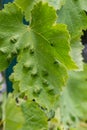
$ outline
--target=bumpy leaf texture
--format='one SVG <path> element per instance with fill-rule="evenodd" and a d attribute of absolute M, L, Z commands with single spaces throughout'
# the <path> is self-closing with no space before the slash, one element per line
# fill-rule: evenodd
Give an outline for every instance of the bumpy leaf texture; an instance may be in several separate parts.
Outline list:
<path fill-rule="evenodd" d="M 79 44 L 81 40 L 79 38 L 80 38 L 82 33 L 82 29 L 86 29 L 87 27 L 86 22 L 87 24 L 87 19 L 85 14 L 83 10 L 86 10 L 86 0 L 81 1 L 81 0 L 76 1 L 72 0 L 68 1 L 68 0 L 67 1 L 63 0 L 51 1 L 53 0 L 43 0 L 44 2 L 48 2 L 50 6 L 51 5 L 54 6 L 57 11 L 58 8 L 58 22 L 67 24 L 71 35 L 71 43 L 75 44 L 73 45 L 72 46 L 72 52 L 75 52 L 74 50 L 76 50 L 75 47 L 77 46 L 77 42 L 78 44 L 79 53 L 77 50 L 76 52 L 76 56 L 74 55 L 71 56 L 74 57 L 75 61 L 76 61 L 79 67 L 79 70 L 82 70 L 83 69 L 82 58 L 82 54 L 81 56 L 82 49 L 81 44 Z M 29 0 L 27 3 L 27 0 L 22 1 L 18 0 L 14 1 L 25 11 L 25 18 L 26 16 L 27 20 L 31 20 L 27 17 L 30 16 L 26 13 L 30 12 L 30 9 L 32 9 L 35 3 L 39 1 L 40 0 L 34 1 L 36 0 L 32 1 L 32 8 L 29 8 L 29 2 L 28 4 Z M 77 62 L 77 58 L 75 59 L 75 57 L 77 57 L 78 54 L 78 60 Z M 61 7 L 62 5 L 63 7 L 62 9 Z M 61 8 L 61 10 L 59 9 Z M 76 25 L 77 23 L 77 27 Z M 79 39 L 79 41 L 77 40 Z M 73 54 L 75 53 L 71 53 Z M 67 14 L 69 15 L 66 15 Z"/>
<path fill-rule="evenodd" d="M 25 31 L 25 27 L 22 22 L 23 16 L 19 14 L 21 14 L 21 10 L 14 5 L 14 3 L 11 7 L 11 4 L 8 4 L 4 9 L 0 11 L 0 71 L 1 71 L 8 67 L 9 64 L 13 57 L 14 58 L 15 56 L 18 52 L 20 44 L 22 45 L 22 42 L 19 43 L 17 40 L 21 37 L 19 36 L 22 36 L 24 31 Z"/>
<path fill-rule="evenodd" d="M 21 45 L 23 49 L 20 51 L 17 59 L 18 63 L 14 68 L 13 78 L 14 84 L 19 87 L 19 91 L 23 92 L 27 90 L 28 95 L 30 99 L 36 99 L 38 103 L 39 103 L 44 106 L 50 108 L 54 106 L 59 102 L 55 102 L 58 100 L 61 88 L 61 87 L 65 85 L 65 82 L 67 78 L 67 69 L 73 69 L 77 68 L 77 67 L 70 57 L 69 54 L 70 49 L 69 42 L 69 35 L 65 25 L 61 24 L 57 24 L 55 23 L 56 19 L 56 12 L 53 8 L 48 6 L 48 4 L 42 4 L 42 2 L 41 2 L 35 5 L 31 15 L 32 19 L 30 23 L 30 26 L 22 26 L 24 27 L 24 31 L 23 35 L 20 35 L 20 37 L 17 42 Z M 21 29 L 22 28 L 18 29 L 21 30 Z"/>
<path fill-rule="evenodd" d="M 76 72 L 70 72 L 69 80 L 67 84 L 67 87 L 65 88 L 63 93 L 62 96 L 60 103 L 61 103 L 61 119 L 63 123 L 66 130 L 68 129 L 66 128 L 76 128 L 76 130 L 83 129 L 87 129 L 87 123 L 86 125 L 87 117 L 87 65 L 84 65 L 84 71 Z"/>

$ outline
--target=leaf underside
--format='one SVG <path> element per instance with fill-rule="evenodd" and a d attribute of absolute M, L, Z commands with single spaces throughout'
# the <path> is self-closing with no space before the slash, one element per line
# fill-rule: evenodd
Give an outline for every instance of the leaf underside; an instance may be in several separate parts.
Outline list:
<path fill-rule="evenodd" d="M 76 72 L 70 72 L 70 76 L 68 77 L 70 77 L 67 84 L 67 87 L 65 88 L 60 101 L 61 106 L 60 110 L 61 108 L 61 117 L 62 117 L 61 119 L 63 123 L 65 128 L 74 128 L 74 127 L 79 130 L 79 129 L 83 130 L 81 129 L 87 129 L 87 123 L 86 125 L 87 117 L 87 66 L 85 63 L 84 67 L 84 71 Z"/>

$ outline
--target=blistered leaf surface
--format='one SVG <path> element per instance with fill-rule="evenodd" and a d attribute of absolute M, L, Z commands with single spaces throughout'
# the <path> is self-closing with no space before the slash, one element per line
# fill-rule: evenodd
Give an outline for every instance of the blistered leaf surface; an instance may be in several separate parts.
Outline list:
<path fill-rule="evenodd" d="M 23 16 L 21 10 L 18 8 L 13 4 L 8 4 L 8 5 L 4 7 L 6 8 L 1 11 L 0 12 L 0 71 L 5 69 L 7 68 L 9 64 L 12 59 L 13 58 L 18 54 L 19 46 L 22 46 L 22 42 L 20 38 L 20 35 L 22 38 L 24 31 L 25 33 L 25 27 L 22 22 L 23 18 Z"/>
<path fill-rule="evenodd" d="M 20 41 L 24 42 L 25 43 L 22 50 L 21 50 L 17 59 L 18 63 L 14 68 L 13 81 L 17 82 L 16 86 L 18 86 L 20 91 L 23 92 L 27 90 L 29 98 L 34 98 L 38 101 L 37 102 L 44 106 L 50 108 L 52 105 L 53 107 L 59 102 L 56 102 L 58 99 L 60 92 L 62 86 L 64 86 L 67 79 L 67 69 L 73 69 L 77 68 L 77 67 L 69 55 L 70 48 L 69 41 L 69 35 L 65 25 L 59 24 L 55 24 L 56 17 L 56 13 L 54 9 L 53 8 L 48 6 L 48 4 L 42 4 L 40 1 L 34 8 L 32 12 L 32 18 L 30 26 L 26 26 L 26 30 L 20 39 Z"/>

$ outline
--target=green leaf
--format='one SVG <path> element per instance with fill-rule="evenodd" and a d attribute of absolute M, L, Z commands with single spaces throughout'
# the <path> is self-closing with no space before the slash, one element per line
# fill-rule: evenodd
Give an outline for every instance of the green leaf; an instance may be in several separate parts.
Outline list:
<path fill-rule="evenodd" d="M 71 37 L 71 54 L 74 60 L 75 60 L 79 67 L 79 70 L 82 70 L 83 68 L 82 57 L 81 52 L 82 54 L 82 48 L 83 48 L 81 44 L 81 40 L 80 38 L 82 34 L 82 30 L 85 30 L 87 27 L 87 17 L 81 6 L 83 2 L 84 1 L 76 0 L 78 1 L 72 0 L 66 0 L 64 5 L 63 6 L 59 11 L 58 9 L 58 22 L 61 23 L 65 23 L 67 26 L 69 30 Z"/>
<path fill-rule="evenodd" d="M 25 123 L 22 129 L 23 130 L 48 130 L 48 124 L 46 115 L 44 111 L 42 111 L 38 105 L 37 103 L 36 105 L 36 103 L 32 101 L 33 102 L 27 101 L 24 103 L 23 103 L 21 107 L 22 107 L 22 109 L 25 119 Z"/>
<path fill-rule="evenodd" d="M 24 49 L 20 51 L 19 55 L 17 59 L 18 62 L 14 69 L 13 78 L 13 82 L 17 82 L 15 84 L 18 86 L 20 91 L 23 92 L 27 90 L 27 93 L 30 99 L 36 99 L 38 103 L 48 108 L 56 106 L 58 104 L 58 100 L 61 89 L 65 84 L 67 79 L 67 69 L 72 69 L 76 68 L 76 66 L 69 55 L 70 48 L 69 41 L 69 35 L 65 25 L 59 24 L 54 24 L 56 19 L 56 14 L 55 10 L 51 7 L 48 6 L 48 4 L 42 4 L 40 1 L 34 8 L 32 12 L 32 20 L 30 26 L 27 26 L 26 31 L 22 37 L 20 35 L 20 41 L 24 42 Z"/>
<path fill-rule="evenodd" d="M 14 81 L 14 84 L 16 80 L 16 85 L 17 87 L 14 86 L 14 89 L 17 89 L 17 88 L 18 86 L 19 88 L 18 92 L 19 90 L 22 92 L 24 92 L 25 91 L 28 95 L 29 98 L 34 99 L 32 98 L 37 99 L 37 100 L 40 104 L 44 106 L 45 104 L 45 107 L 49 107 L 49 108 L 55 105 L 54 104 L 54 103 L 58 104 L 59 103 L 55 101 L 57 101 L 59 97 L 59 93 L 61 89 L 62 86 L 64 85 L 67 78 L 67 75 L 65 70 L 63 66 L 59 65 L 59 67 L 55 66 L 55 69 L 53 66 L 52 69 L 48 63 L 47 66 L 47 68 L 43 68 L 42 64 L 40 62 L 40 66 L 39 63 L 37 67 L 36 59 L 35 62 L 29 58 L 29 54 L 29 53 L 24 52 L 20 53 L 23 54 L 22 59 L 18 59 L 20 60 L 17 62 L 19 62 L 15 67 L 14 71 L 15 71 L 13 75 L 14 79 L 13 83 Z M 30 68 L 30 63 L 31 63 L 33 62 L 34 63 Z M 63 72 L 61 73 L 60 74 L 61 68 Z M 27 57 L 28 58 L 30 59 L 26 61 Z M 56 67 L 58 71 L 59 72 L 56 72 Z M 45 66 L 46 64 L 49 61 L 46 61 Z M 22 56 L 20 54 L 20 56 L 19 58 Z M 33 66 L 34 67 L 32 69 L 31 67 L 32 67 Z M 31 62 L 28 61 L 30 61 L 31 60 L 32 61 Z M 53 71 L 54 69 L 55 71 Z M 20 72 L 20 76 L 19 74 Z M 26 56 L 26 59 L 25 58 Z"/>
<path fill-rule="evenodd" d="M 87 120 L 87 65 L 84 65 L 84 71 L 76 72 L 70 72 L 69 79 L 67 86 L 64 91 L 62 95 L 60 103 L 61 105 L 61 115 L 62 123 L 64 124 L 65 128 L 72 128 L 77 127 L 75 128 L 81 127 L 85 127 L 87 128 L 86 122 Z"/>
<path fill-rule="evenodd" d="M 39 14 L 40 12 L 37 13 L 35 17 L 35 24 L 33 20 L 31 24 L 31 25 L 35 26 L 39 29 L 39 25 L 41 28 L 40 30 L 38 30 L 36 31 L 36 27 L 30 27 L 31 30 L 29 30 L 29 27 L 24 25 L 23 24 L 22 19 L 23 21 L 23 15 L 20 9 L 14 4 L 9 4 L 4 7 L 6 8 L 1 11 L 0 12 L 0 18 L 1 16 L 0 23 L 0 57 L 0 61 L 3 61 L 1 62 L 0 63 L 0 69 L 3 70 L 7 67 L 11 60 L 15 55 L 19 53 L 20 48 L 26 47 L 31 43 L 28 43 L 31 40 L 28 37 L 28 35 L 31 35 L 31 32 L 35 33 L 36 35 L 40 33 L 40 37 L 42 37 L 45 41 L 44 37 L 45 38 L 50 42 L 54 42 L 54 39 L 49 39 L 52 37 L 54 37 L 53 34 L 47 34 L 49 30 L 50 31 L 54 33 L 56 38 L 56 35 L 60 35 L 61 34 L 57 34 L 62 31 L 65 38 L 65 40 L 67 36 L 67 41 L 65 42 L 67 43 L 62 43 L 62 46 L 59 45 L 59 50 L 60 48 L 61 46 L 62 48 L 65 46 L 63 45 L 68 43 L 68 45 L 66 45 L 66 51 L 65 52 L 65 47 L 63 51 L 64 51 L 65 55 L 67 55 L 68 59 L 70 59 L 71 60 L 69 56 L 68 55 L 70 49 L 68 41 L 69 39 L 68 33 L 65 26 L 63 25 L 58 25 L 52 26 L 56 19 L 56 13 L 54 9 L 51 9 L 51 6 L 48 10 L 47 8 L 48 13 L 46 15 L 45 12 L 45 8 L 43 8 L 42 12 L 42 16 Z M 69 68 L 75 67 L 74 63 L 72 62 L 70 66 L 69 65 L 67 61 L 66 63 Z M 65 62 L 62 60 L 67 60 L 63 58 L 62 59 L 62 54 L 59 54 L 59 57 L 60 61 Z M 24 39 L 27 43 L 25 45 L 23 43 Z M 52 13 L 52 17 L 51 18 L 50 10 L 52 10 L 51 13 Z M 44 29 L 45 28 L 47 28 L 47 31 L 41 29 Z M 4 19 L 6 19 L 7 22 L 6 23 Z M 58 39 L 57 37 L 57 42 L 59 42 Z M 57 31 L 56 27 L 57 29 L 58 27 L 58 33 Z M 53 43 L 49 43 L 52 45 L 53 45 Z M 50 36 L 45 36 L 45 35 L 49 35 Z M 38 17 L 40 17 L 39 19 L 38 21 Z M 44 26 L 41 25 L 45 24 L 44 25 Z M 46 27 L 49 26 L 49 28 Z M 59 52 L 61 53 L 60 50 Z M 48 16 L 49 14 L 49 18 Z M 35 30 L 36 32 L 34 32 Z M 40 32 L 41 31 L 43 32 Z M 41 34 L 42 33 L 44 34 Z"/>
<path fill-rule="evenodd" d="M 32 19 L 30 27 L 32 33 L 32 30 L 37 37 L 37 39 L 42 41 L 42 40 L 47 43 L 46 46 L 47 49 L 49 45 L 50 54 L 52 52 L 55 58 L 53 58 L 57 60 L 56 57 L 58 57 L 59 61 L 65 65 L 68 69 L 76 68 L 76 66 L 72 60 L 69 55 L 70 50 L 69 39 L 70 41 L 69 36 L 69 34 L 67 30 L 65 25 L 61 24 L 55 24 L 56 18 L 56 11 L 51 7 L 50 7 L 46 4 L 42 5 L 41 3 L 37 4 L 32 12 Z M 62 51 L 64 53 L 61 53 L 61 49 Z M 41 6 L 41 10 L 40 8 L 39 6 Z M 39 20 L 38 18 L 39 16 Z M 62 45 L 61 43 L 62 41 Z M 66 61 L 67 59 L 67 63 Z"/>
<path fill-rule="evenodd" d="M 67 30 L 65 25 L 55 23 L 56 19 L 56 11 L 51 7 L 47 5 L 49 4 L 44 4 L 41 2 L 35 5 L 33 10 L 31 14 L 32 18 L 30 26 L 24 25 L 22 21 L 23 15 L 19 7 L 18 7 L 14 4 L 15 3 L 6 5 L 4 10 L 0 12 L 1 22 L 0 24 L 2 25 L 0 29 L 1 44 L 0 49 L 2 53 L 3 49 L 8 57 L 10 55 L 12 58 L 13 56 L 12 54 L 16 51 L 18 57 L 17 59 L 18 63 L 15 67 L 13 76 L 14 80 L 14 84 L 17 84 L 16 88 L 19 87 L 17 90 L 23 91 L 28 90 L 29 98 L 31 99 L 35 98 L 42 105 L 49 108 L 52 106 L 53 107 L 57 105 L 58 104 L 57 100 L 58 100 L 61 88 L 65 85 L 67 78 L 67 69 L 73 69 L 77 68 L 77 67 L 69 55 L 70 51 L 69 34 Z M 7 62 L 7 58 L 6 56 L 3 60 Z M 9 22 L 5 23 L 4 19 Z"/>
<path fill-rule="evenodd" d="M 76 0 L 66 0 L 65 4 L 63 6 L 58 12 L 58 17 L 59 15 L 58 19 L 58 23 L 63 23 L 67 25 L 71 36 L 71 40 L 74 41 L 72 40 L 77 40 L 81 37 L 82 31 L 83 30 L 87 29 L 87 17 L 85 13 L 82 9 L 81 4 L 80 6 L 81 2 L 80 4 L 79 0 L 74 1 Z"/>
<path fill-rule="evenodd" d="M 13 4 L 8 4 L 8 6 L 7 4 L 1 12 L 0 10 L 0 71 L 3 70 L 8 67 L 9 64 L 11 60 L 15 57 L 18 52 L 20 44 L 22 47 L 22 42 L 20 40 L 20 36 L 22 37 L 23 34 L 25 30 L 25 27 L 22 22 L 23 18 L 23 16 L 21 10 L 18 8 Z"/>
<path fill-rule="evenodd" d="M 12 97 L 13 96 L 9 96 L 9 97 L 6 102 L 5 111 L 4 115 L 5 113 L 5 128 L 4 126 L 5 130 L 22 130 L 22 127 L 24 123 L 24 119 L 23 114 L 21 108 L 17 105 L 15 101 Z"/>

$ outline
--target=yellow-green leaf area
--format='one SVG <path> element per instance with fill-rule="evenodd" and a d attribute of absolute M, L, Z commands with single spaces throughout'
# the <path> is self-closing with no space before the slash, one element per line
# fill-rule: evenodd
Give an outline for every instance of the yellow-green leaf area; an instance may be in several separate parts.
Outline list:
<path fill-rule="evenodd" d="M 23 130 L 48 130 L 48 124 L 47 117 L 44 111 L 42 110 L 41 110 L 40 106 L 36 103 L 32 101 L 31 103 L 31 101 L 27 101 L 21 105 L 22 109 L 25 119 L 25 123 L 22 129 Z"/>
<path fill-rule="evenodd" d="M 5 124 L 4 129 L 7 130 L 22 130 L 23 125 L 24 123 L 24 119 L 21 107 L 17 105 L 16 101 L 11 97 L 13 96 L 9 96 L 6 102 L 5 109 L 5 114 L 4 112 L 5 118 Z"/>

